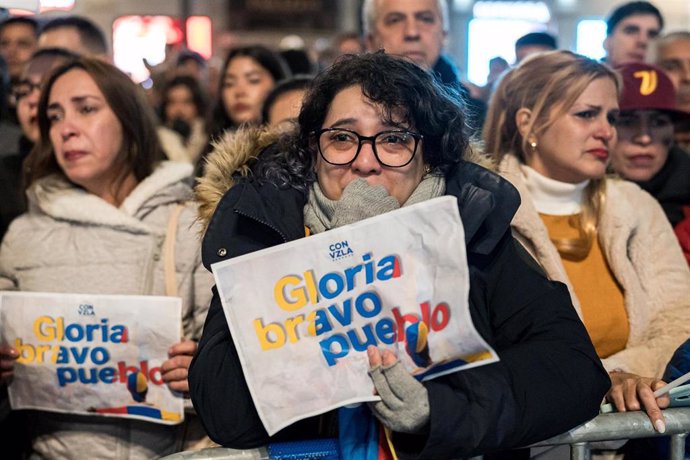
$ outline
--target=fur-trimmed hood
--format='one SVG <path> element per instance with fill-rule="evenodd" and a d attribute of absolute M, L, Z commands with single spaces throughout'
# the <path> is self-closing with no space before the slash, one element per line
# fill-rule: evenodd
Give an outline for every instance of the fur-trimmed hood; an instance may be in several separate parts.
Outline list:
<path fill-rule="evenodd" d="M 195 189 L 196 198 L 199 204 L 198 212 L 199 218 L 205 230 L 221 198 L 236 183 L 235 176 L 239 175 L 245 177 L 251 174 L 251 163 L 256 160 L 261 152 L 274 143 L 284 134 L 285 130 L 253 127 L 247 127 L 234 132 L 227 132 L 220 138 L 213 142 L 213 151 L 207 156 L 204 166 L 204 176 L 198 179 Z"/>
<path fill-rule="evenodd" d="M 277 142 L 281 137 L 288 134 L 284 128 L 246 127 L 233 132 L 226 132 L 223 137 L 213 142 L 213 150 L 208 156 L 205 161 L 203 177 L 199 178 L 195 188 L 196 198 L 199 204 L 198 213 L 204 232 L 220 200 L 229 189 L 236 184 L 236 178 L 250 176 L 252 169 L 252 165 L 258 158 L 261 152 Z M 471 144 L 465 155 L 465 161 L 477 164 L 489 170 L 494 170 L 493 161 L 487 156 L 481 153 L 479 147 Z"/>

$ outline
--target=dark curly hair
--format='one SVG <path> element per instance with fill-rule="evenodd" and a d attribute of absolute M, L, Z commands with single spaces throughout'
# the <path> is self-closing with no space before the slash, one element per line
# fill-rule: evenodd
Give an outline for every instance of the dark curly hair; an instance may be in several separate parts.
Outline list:
<path fill-rule="evenodd" d="M 386 122 L 393 122 L 393 116 L 402 117 L 402 122 L 423 136 L 423 160 L 435 171 L 444 175 L 455 165 L 463 160 L 469 144 L 469 139 L 466 133 L 466 119 L 460 95 L 438 84 L 432 75 L 408 60 L 380 52 L 357 55 L 346 55 L 336 61 L 333 66 L 318 75 L 305 97 L 299 117 L 299 130 L 281 139 L 278 146 L 265 152 L 254 171 L 257 176 L 281 187 L 293 187 L 304 191 L 315 179 L 314 168 L 316 153 L 313 134 L 322 127 L 333 100 L 339 92 L 349 87 L 359 85 L 366 97 L 382 107 Z"/>

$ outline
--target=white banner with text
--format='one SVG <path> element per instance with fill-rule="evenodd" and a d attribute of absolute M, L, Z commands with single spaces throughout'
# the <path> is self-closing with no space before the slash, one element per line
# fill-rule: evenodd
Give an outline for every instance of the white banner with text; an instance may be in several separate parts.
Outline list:
<path fill-rule="evenodd" d="M 421 380 L 496 361 L 498 357 L 473 327 L 468 306 L 469 278 L 463 229 L 455 197 L 441 197 L 322 233 L 215 264 L 212 268 L 226 316 L 256 408 L 268 433 L 272 434 L 298 420 L 353 403 L 378 400 L 368 370 L 367 346 L 372 345 L 393 350 L 409 372 Z"/>
<path fill-rule="evenodd" d="M 177 424 L 183 420 L 183 397 L 170 390 L 161 378 L 160 366 L 166 360 L 169 347 L 180 340 L 181 322 L 181 299 L 172 297 L 11 292 L 0 292 L 0 341 L 16 348 L 19 353 L 9 391 L 10 403 L 13 409 L 32 409 L 68 413 L 134 418 L 162 424 Z"/>

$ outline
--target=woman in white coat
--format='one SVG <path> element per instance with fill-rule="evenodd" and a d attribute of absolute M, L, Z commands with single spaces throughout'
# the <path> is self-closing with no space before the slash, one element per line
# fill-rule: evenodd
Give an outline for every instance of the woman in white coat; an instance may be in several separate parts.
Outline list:
<path fill-rule="evenodd" d="M 616 143 L 615 119 L 618 113 L 619 78 L 611 69 L 593 60 L 565 51 L 554 51 L 533 56 L 505 75 L 493 96 L 483 133 L 486 149 L 496 157 L 500 174 L 512 182 L 521 193 L 522 203 L 512 222 L 513 232 L 537 260 L 550 278 L 567 284 L 574 304 L 613 383 L 606 397 L 619 411 L 644 409 L 660 433 L 666 430 L 660 409 L 668 404 L 668 398 L 654 399 L 653 391 L 665 384 L 659 379 L 674 350 L 690 336 L 690 272 L 672 230 L 661 208 L 653 198 L 634 184 L 605 176 L 610 151 Z"/>
<path fill-rule="evenodd" d="M 184 338 L 170 347 L 169 359 L 162 364 L 162 378 L 173 391 L 188 392 L 187 371 L 199 337 L 211 295 L 212 277 L 201 265 L 194 208 L 183 205 L 193 197 L 188 183 L 193 167 L 187 164 L 163 162 L 153 116 L 143 95 L 128 77 L 110 64 L 84 58 L 59 67 L 46 82 L 39 105 L 40 143 L 27 159 L 26 180 L 30 211 L 13 222 L 0 247 L 0 288 L 30 291 L 112 294 L 163 295 L 176 291 L 182 299 Z M 176 451 L 177 428 L 131 420 L 30 411 L 27 415 L 34 456 L 46 458 L 150 458 Z M 17 351 L 4 346 L 3 379 L 11 377 L 11 359 Z M 163 244 L 169 225 L 177 236 L 165 255 Z M 174 258 L 174 272 L 168 270 L 167 287 L 164 266 Z"/>

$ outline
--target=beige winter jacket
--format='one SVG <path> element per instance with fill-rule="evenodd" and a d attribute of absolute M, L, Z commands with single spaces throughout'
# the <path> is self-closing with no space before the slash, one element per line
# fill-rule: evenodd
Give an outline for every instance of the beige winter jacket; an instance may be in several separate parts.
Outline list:
<path fill-rule="evenodd" d="M 630 333 L 627 348 L 601 361 L 608 370 L 619 369 L 645 376 L 661 376 L 665 366 L 678 346 L 690 337 L 690 271 L 670 225 L 657 201 L 633 183 L 610 178 L 607 182 L 606 197 L 598 230 L 600 244 L 612 271 L 623 290 L 626 308 L 630 324 Z M 522 203 L 512 222 L 514 234 L 542 266 L 549 278 L 565 283 L 569 289 L 575 307 L 581 317 L 580 304 L 564 269 L 560 256 L 534 206 L 519 166 L 519 160 L 513 155 L 507 155 L 499 165 L 499 173 L 515 185 L 521 195 Z"/>
<path fill-rule="evenodd" d="M 118 209 L 98 197 L 53 176 L 38 181 L 29 191 L 29 212 L 13 222 L 0 247 L 0 289 L 15 289 L 25 291 L 68 292 L 112 294 L 165 295 L 162 247 L 171 211 L 179 204 L 191 200 L 191 188 L 185 183 L 193 172 L 190 164 L 164 162 L 134 189 Z M 178 427 L 170 427 L 144 422 L 111 418 L 32 412 L 28 422 L 33 441 L 34 455 L 41 458 L 97 458 L 101 459 L 150 458 L 174 452 Z M 199 231 L 195 224 L 196 210 L 189 204 L 179 217 L 175 247 L 175 264 L 178 292 L 183 301 L 182 315 L 185 337 L 199 339 L 211 297 L 212 275 L 201 265 Z"/>

